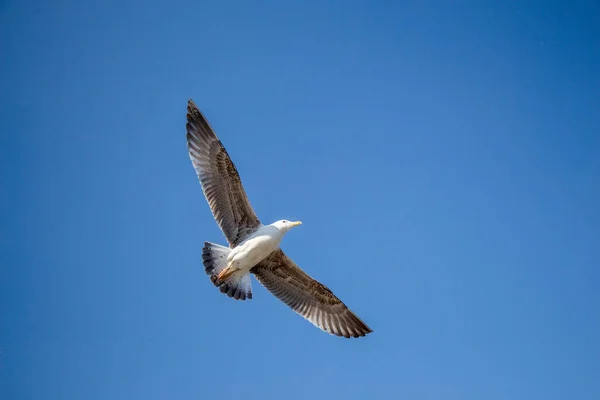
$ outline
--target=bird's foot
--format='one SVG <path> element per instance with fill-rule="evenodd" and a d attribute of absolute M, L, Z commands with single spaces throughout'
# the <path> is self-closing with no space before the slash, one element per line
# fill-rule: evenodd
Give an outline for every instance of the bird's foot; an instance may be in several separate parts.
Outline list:
<path fill-rule="evenodd" d="M 217 279 L 221 281 L 225 280 L 231 276 L 231 275 L 237 271 L 239 270 L 230 265 L 222 270 L 217 276 Z"/>

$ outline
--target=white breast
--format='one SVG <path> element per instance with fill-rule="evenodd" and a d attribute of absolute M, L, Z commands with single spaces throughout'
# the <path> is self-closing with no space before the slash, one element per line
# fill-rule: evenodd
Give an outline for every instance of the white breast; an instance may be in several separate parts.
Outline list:
<path fill-rule="evenodd" d="M 283 235 L 280 230 L 272 226 L 268 225 L 260 228 L 253 234 L 233 249 L 227 260 L 232 263 L 235 267 L 244 270 L 249 270 L 279 247 Z"/>

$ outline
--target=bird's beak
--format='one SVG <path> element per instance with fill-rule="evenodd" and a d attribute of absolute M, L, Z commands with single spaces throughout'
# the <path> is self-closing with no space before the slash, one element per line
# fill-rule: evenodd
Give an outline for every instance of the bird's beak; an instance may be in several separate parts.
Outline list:
<path fill-rule="evenodd" d="M 297 222 L 293 222 L 291 225 L 294 227 L 301 225 L 303 223 L 300 221 L 295 221 Z"/>

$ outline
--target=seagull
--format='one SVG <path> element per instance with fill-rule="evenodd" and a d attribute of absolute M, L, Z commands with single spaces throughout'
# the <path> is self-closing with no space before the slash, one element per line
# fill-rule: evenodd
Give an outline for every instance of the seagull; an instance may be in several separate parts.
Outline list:
<path fill-rule="evenodd" d="M 257 217 L 247 197 L 237 170 L 222 143 L 191 98 L 187 107 L 186 139 L 189 155 L 214 218 L 230 246 L 224 246 L 206 241 L 202 250 L 202 258 L 205 271 L 213 285 L 226 295 L 237 300 L 252 299 L 250 273 L 273 295 L 315 326 L 330 334 L 347 338 L 362 337 L 373 331 L 346 306 L 329 288 L 311 277 L 293 262 L 279 247 L 283 237 L 290 229 L 301 225 L 300 221 L 279 220 L 264 226 Z"/>

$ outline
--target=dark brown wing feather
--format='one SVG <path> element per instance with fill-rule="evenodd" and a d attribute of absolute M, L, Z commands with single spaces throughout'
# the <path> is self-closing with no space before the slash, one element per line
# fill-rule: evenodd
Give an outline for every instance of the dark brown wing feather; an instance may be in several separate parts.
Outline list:
<path fill-rule="evenodd" d="M 346 338 L 364 336 L 373 331 L 361 320 L 338 298 L 324 285 L 310 277 L 279 249 L 254 267 L 251 271 L 262 285 L 280 300 L 289 306 L 296 312 L 321 329 L 329 333 Z"/>
<path fill-rule="evenodd" d="M 239 243 L 259 226 L 260 222 L 248 200 L 237 170 L 225 149 L 206 119 L 191 99 L 187 108 L 187 146 L 191 160 L 196 171 L 204 193 L 216 221 L 223 232 L 231 247 L 235 247 Z"/>

